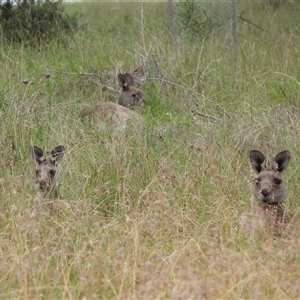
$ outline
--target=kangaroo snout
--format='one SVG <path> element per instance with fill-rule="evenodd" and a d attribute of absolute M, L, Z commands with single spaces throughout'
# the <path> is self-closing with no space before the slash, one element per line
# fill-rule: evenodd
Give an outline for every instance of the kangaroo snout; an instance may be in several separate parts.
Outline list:
<path fill-rule="evenodd" d="M 37 180 L 36 180 L 40 188 L 40 190 L 48 190 L 52 187 L 51 186 L 55 184 L 55 177 L 56 171 L 52 166 L 45 162 L 43 168 L 41 165 L 36 171 L 36 176 Z"/>
<path fill-rule="evenodd" d="M 40 190 L 45 190 L 49 185 L 46 180 L 38 180 L 38 182 L 37 182 L 39 186 Z"/>
<path fill-rule="evenodd" d="M 256 181 L 255 188 L 257 189 L 257 193 L 258 197 L 257 196 L 257 201 L 262 201 L 260 202 L 267 203 L 274 202 L 274 191 L 271 180 L 269 180 L 269 177 L 267 177 L 262 180 L 261 179 L 257 180 Z"/>
<path fill-rule="evenodd" d="M 263 197 L 262 196 L 262 201 L 266 203 L 267 203 L 271 195 L 271 193 L 269 189 L 267 188 L 263 188 L 262 190 L 261 188 L 261 193 Z"/>

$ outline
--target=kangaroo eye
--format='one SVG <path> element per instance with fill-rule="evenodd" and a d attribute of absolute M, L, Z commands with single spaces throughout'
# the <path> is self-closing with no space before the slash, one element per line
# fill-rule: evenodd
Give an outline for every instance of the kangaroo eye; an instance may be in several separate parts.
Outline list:
<path fill-rule="evenodd" d="M 274 179 L 274 183 L 278 185 L 281 184 L 282 180 L 278 179 Z"/>
<path fill-rule="evenodd" d="M 256 178 L 255 183 L 258 185 L 260 183 L 261 179 L 260 178 Z"/>
<path fill-rule="evenodd" d="M 53 177 L 55 176 L 55 170 L 50 170 L 50 174 L 52 178 Z"/>

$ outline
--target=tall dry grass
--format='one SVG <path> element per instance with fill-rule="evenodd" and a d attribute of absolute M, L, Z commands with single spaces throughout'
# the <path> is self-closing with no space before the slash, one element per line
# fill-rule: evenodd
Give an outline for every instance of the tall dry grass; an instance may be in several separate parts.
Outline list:
<path fill-rule="evenodd" d="M 178 37 L 175 51 L 169 39 L 166 21 L 166 7 L 162 4 L 135 5 L 131 4 L 102 4 L 85 6 L 91 23 L 64 46 L 52 43 L 39 50 L 1 46 L 0 97 L 1 137 L 0 186 L 0 251 L 1 255 L 0 276 L 2 299 L 63 299 L 68 298 L 99 299 L 118 299 L 281 298 L 299 298 L 299 238 L 297 225 L 287 237 L 275 238 L 262 232 L 250 237 L 239 228 L 239 216 L 249 206 L 251 174 L 249 163 L 249 151 L 254 148 L 271 155 L 285 149 L 289 149 L 293 157 L 284 177 L 288 192 L 286 203 L 288 209 L 297 214 L 298 209 L 299 111 L 299 80 L 298 19 L 293 15 L 296 11 L 271 13 L 260 10 L 254 14 L 248 9 L 253 22 L 263 23 L 268 32 L 259 31 L 241 20 L 239 24 L 239 52 L 234 54 L 227 39 L 191 41 L 184 35 Z M 113 134 L 108 130 L 98 131 L 88 121 L 79 119 L 79 112 L 83 104 L 92 105 L 105 101 L 115 101 L 117 97 L 117 73 L 130 71 L 146 60 L 148 77 L 137 77 L 146 96 L 147 107 L 135 110 L 145 118 L 146 128 L 129 128 L 125 133 Z M 57 215 L 50 214 L 46 204 L 34 205 L 34 167 L 28 152 L 31 144 L 50 149 L 59 144 L 66 146 L 66 153 L 60 167 L 62 199 L 56 201 Z M 46 71 L 52 73 L 48 79 L 45 75 Z M 21 83 L 28 78 L 29 84 Z"/>

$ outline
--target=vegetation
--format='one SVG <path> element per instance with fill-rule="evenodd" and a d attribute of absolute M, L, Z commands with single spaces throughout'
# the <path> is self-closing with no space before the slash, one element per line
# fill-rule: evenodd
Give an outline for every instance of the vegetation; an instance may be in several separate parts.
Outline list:
<path fill-rule="evenodd" d="M 230 24 L 232 9 L 231 4 L 224 2 L 212 2 L 208 1 L 204 2 L 195 0 L 184 0 L 174 4 L 175 16 L 174 16 L 178 31 L 183 31 L 184 34 L 190 36 L 190 38 L 195 39 L 199 38 L 201 39 L 208 38 L 218 33 L 223 30 L 228 32 Z"/>
<path fill-rule="evenodd" d="M 1 37 L 2 42 L 9 43 L 34 44 L 37 48 L 43 41 L 45 43 L 54 38 L 58 41 L 59 39 L 63 40 L 64 36 L 72 34 L 74 29 L 77 27 L 77 15 L 70 16 L 64 12 L 64 8 L 61 1 L 52 2 L 48 1 L 35 1 L 19 0 L 12 4 L 13 1 L 7 0 L 3 3 L 0 2 L 0 15 Z"/>
<path fill-rule="evenodd" d="M 83 23 L 88 23 L 85 30 L 67 38 L 64 48 L 54 39 L 40 46 L 40 52 L 33 48 L 1 43 L 0 100 L 1 129 L 0 134 L 0 243 L 1 263 L 0 267 L 1 299 L 178 299 L 299 298 L 299 230 L 296 226 L 289 235 L 275 238 L 262 231 L 251 237 L 239 225 L 240 215 L 249 207 L 251 175 L 249 159 L 250 149 L 256 149 L 273 156 L 287 148 L 293 157 L 284 176 L 287 190 L 286 207 L 297 215 L 298 209 L 300 142 L 298 125 L 300 121 L 299 22 L 297 7 L 287 13 L 286 8 L 278 9 L 274 19 L 274 11 L 253 7 L 247 1 L 243 18 L 263 27 L 264 31 L 239 19 L 239 50 L 235 52 L 230 39 L 230 33 L 196 42 L 180 35 L 172 43 L 166 21 L 167 9 L 165 3 L 93 3 L 66 6 L 68 13 L 81 10 Z M 83 105 L 91 106 L 104 101 L 117 101 L 117 74 L 133 71 L 141 63 L 145 73 L 137 72 L 135 79 L 145 94 L 146 107 L 134 110 L 145 118 L 146 127 L 129 129 L 125 132 L 100 131 L 87 120 L 81 120 L 78 115 Z M 58 145 L 65 145 L 66 153 L 60 164 L 61 199 L 56 202 L 57 214 L 50 214 L 47 202 L 35 203 L 34 166 L 28 153 L 31 144 L 49 150 Z"/>

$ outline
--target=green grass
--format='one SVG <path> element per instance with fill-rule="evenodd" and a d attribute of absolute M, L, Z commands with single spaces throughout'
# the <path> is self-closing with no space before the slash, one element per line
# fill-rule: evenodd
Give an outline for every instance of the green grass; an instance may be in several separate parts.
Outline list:
<path fill-rule="evenodd" d="M 0 242 L 1 264 L 0 269 L 1 299 L 200 299 L 233 299 L 244 298 L 295 299 L 300 297 L 299 282 L 299 239 L 297 226 L 288 237 L 275 239 L 263 233 L 252 238 L 239 229 L 239 215 L 248 208 L 251 193 L 249 185 L 253 180 L 249 164 L 249 150 L 260 149 L 271 158 L 284 149 L 291 150 L 292 159 L 284 177 L 288 192 L 286 201 L 288 209 L 297 214 L 299 183 L 299 101 L 300 97 L 299 56 L 299 22 L 297 6 L 288 12 L 282 9 L 276 13 L 248 4 L 244 16 L 265 28 L 266 33 L 239 19 L 239 51 L 235 53 L 230 40 L 216 36 L 212 39 L 193 41 L 183 34 L 178 36 L 175 50 L 170 41 L 165 4 L 143 3 L 143 25 L 141 25 L 141 4 L 125 3 L 91 3 L 84 5 L 68 5 L 69 12 L 81 10 L 84 29 L 62 45 L 51 42 L 38 50 L 2 45 L 0 51 L 1 66 L 0 77 L 0 155 Z M 78 118 L 82 105 L 93 105 L 106 101 L 115 101 L 118 94 L 103 85 L 118 91 L 116 76 L 119 72 L 129 72 L 143 61 L 147 61 L 148 79 L 137 78 L 144 92 L 147 107 L 135 109 L 145 120 L 146 126 L 139 130 L 132 128 L 121 134 L 97 130 L 88 121 Z M 33 144 L 48 150 L 60 144 L 67 148 L 60 167 L 62 199 L 57 200 L 58 214 L 51 215 L 46 204 L 39 207 L 34 203 L 34 166 L 29 156 L 29 147 Z M 26 78 L 30 81 L 26 86 L 21 81 Z M 47 71 L 51 72 L 50 78 L 44 77 Z"/>

